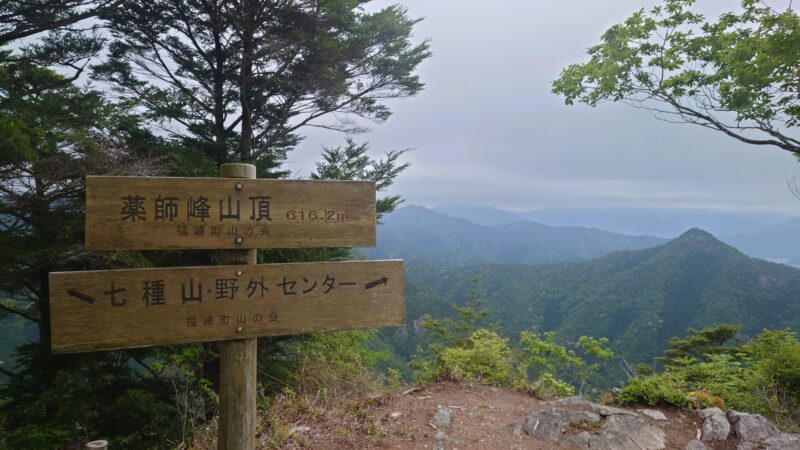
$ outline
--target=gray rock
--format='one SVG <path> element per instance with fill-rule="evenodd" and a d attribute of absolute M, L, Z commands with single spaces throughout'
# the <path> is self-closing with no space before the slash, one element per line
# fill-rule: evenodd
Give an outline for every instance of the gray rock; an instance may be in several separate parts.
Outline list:
<path fill-rule="evenodd" d="M 550 403 L 551 407 L 534 413 L 526 417 L 523 427 L 526 433 L 540 440 L 553 443 L 559 442 L 566 428 L 581 423 L 599 423 L 604 415 L 607 419 L 596 432 L 583 431 L 563 439 L 559 445 L 563 448 L 605 450 L 654 450 L 666 448 L 666 436 L 663 430 L 650 424 L 637 414 L 626 410 L 596 404 L 577 398 L 570 398 Z"/>
<path fill-rule="evenodd" d="M 668 421 L 667 417 L 665 416 L 663 412 L 657 410 L 647 409 L 639 409 L 638 412 L 652 419 L 662 421 Z"/>
<path fill-rule="evenodd" d="M 594 423 L 599 422 L 601 418 L 599 414 L 593 412 L 554 408 L 549 408 L 534 413 L 526 417 L 523 426 L 524 431 L 528 434 L 536 438 L 544 441 L 553 443 L 559 440 L 563 432 L 568 426 L 575 425 L 582 423 Z"/>
<path fill-rule="evenodd" d="M 522 435 L 523 427 L 523 423 L 520 421 L 518 421 L 513 424 L 512 431 L 512 435 L 515 436 L 520 436 Z"/>
<path fill-rule="evenodd" d="M 709 407 L 711 408 L 707 408 L 699 410 L 697 412 L 701 419 L 706 419 L 714 415 L 720 415 L 725 414 L 720 408 L 714 407 Z"/>
<path fill-rule="evenodd" d="M 639 417 L 634 417 L 626 415 L 614 415 L 609 417 L 599 433 L 592 435 L 588 442 L 588 448 L 600 450 L 653 450 L 664 449 L 666 445 L 666 436 L 663 430 L 649 424 Z"/>
<path fill-rule="evenodd" d="M 765 450 L 800 450 L 800 435 L 788 433 L 781 433 L 778 435 L 765 439 L 761 444 L 761 448 Z"/>
<path fill-rule="evenodd" d="M 707 450 L 706 446 L 700 441 L 698 440 L 691 440 L 684 448 L 684 450 Z"/>
<path fill-rule="evenodd" d="M 702 436 L 702 440 L 707 442 L 714 441 L 721 442 L 726 441 L 730 433 L 731 426 L 724 414 L 715 414 L 707 417 L 703 423 Z"/>
<path fill-rule="evenodd" d="M 589 441 L 592 435 L 585 431 L 571 436 L 567 438 L 561 443 L 560 447 L 567 449 L 584 449 L 589 448 Z"/>
<path fill-rule="evenodd" d="M 444 427 L 446 428 L 450 426 L 452 422 L 452 416 L 453 414 L 451 409 L 445 406 L 439 406 L 437 411 L 434 415 L 432 420 L 433 424 L 439 427 Z"/>
<path fill-rule="evenodd" d="M 780 433 L 769 420 L 762 416 L 757 414 L 750 414 L 734 411 L 728 411 L 727 418 L 733 426 L 734 434 L 743 441 L 760 442 L 772 437 L 778 436 Z"/>
<path fill-rule="evenodd" d="M 435 435 L 435 439 L 438 441 L 443 441 L 446 437 L 446 436 L 444 432 L 440 430 L 438 430 Z"/>
<path fill-rule="evenodd" d="M 306 433 L 311 431 L 311 428 L 307 426 L 293 426 L 289 431 L 288 433 L 290 437 L 291 436 L 295 434 L 299 434 Z"/>
<path fill-rule="evenodd" d="M 577 407 L 581 409 L 599 414 L 603 416 L 620 415 L 638 416 L 635 412 L 619 408 L 612 407 L 587 401 L 579 397 L 570 397 L 550 402 L 548 402 L 549 405 L 555 407 L 562 407 L 566 406 L 573 407 Z"/>

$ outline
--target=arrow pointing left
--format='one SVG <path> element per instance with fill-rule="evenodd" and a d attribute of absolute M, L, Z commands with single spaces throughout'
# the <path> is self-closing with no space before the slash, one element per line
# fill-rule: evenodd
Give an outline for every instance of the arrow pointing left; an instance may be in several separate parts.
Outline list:
<path fill-rule="evenodd" d="M 92 297 L 86 294 L 80 292 L 73 288 L 74 289 L 67 289 L 67 293 L 68 293 L 70 297 L 74 297 L 81 300 L 86 302 L 92 304 L 95 302 L 95 298 Z"/>

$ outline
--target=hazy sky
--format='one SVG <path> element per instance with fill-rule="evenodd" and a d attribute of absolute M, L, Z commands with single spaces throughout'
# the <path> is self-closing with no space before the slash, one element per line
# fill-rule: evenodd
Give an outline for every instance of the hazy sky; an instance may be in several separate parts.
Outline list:
<path fill-rule="evenodd" d="M 417 39 L 430 38 L 433 54 L 419 70 L 427 88 L 417 97 L 391 102 L 394 115 L 384 124 L 371 126 L 371 132 L 356 136 L 357 141 L 369 141 L 375 156 L 392 149 L 413 148 L 406 158 L 413 165 L 400 176 L 392 191 L 404 196 L 409 203 L 431 206 L 447 204 L 485 204 L 519 211 L 552 206 L 670 206 L 733 209 L 765 209 L 800 214 L 800 200 L 790 195 L 785 182 L 794 175 L 800 178 L 800 164 L 789 153 L 776 148 L 748 146 L 702 127 L 664 123 L 648 113 L 619 104 L 607 104 L 592 108 L 583 105 L 565 106 L 562 98 L 550 93 L 550 83 L 565 65 L 586 60 L 585 49 L 598 42 L 602 32 L 640 8 L 656 2 L 639 0 L 574 0 L 569 2 L 518 0 L 485 1 L 463 0 L 415 0 L 399 2 L 407 7 L 411 16 L 425 18 L 416 28 Z M 311 130 L 299 148 L 290 156 L 291 166 L 299 176 L 308 176 L 323 146 L 339 146 L 345 139 L 335 133 Z M 738 5 L 738 0 L 702 2 L 712 16 Z M 373 8 L 398 2 L 378 1 Z"/>

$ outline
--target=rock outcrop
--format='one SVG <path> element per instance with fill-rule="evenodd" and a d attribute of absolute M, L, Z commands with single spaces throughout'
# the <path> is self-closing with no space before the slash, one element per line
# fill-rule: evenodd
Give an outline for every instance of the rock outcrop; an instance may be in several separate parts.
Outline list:
<path fill-rule="evenodd" d="M 592 403 L 577 397 L 573 397 L 545 403 L 546 407 L 530 414 L 513 428 L 515 436 L 523 433 L 545 442 L 559 444 L 562 448 L 602 450 L 653 450 L 667 448 L 665 428 L 669 425 L 669 418 L 661 411 L 641 408 L 637 413 L 630 410 Z M 726 442 L 733 442 L 738 450 L 800 450 L 800 435 L 781 432 L 763 416 L 734 411 L 725 412 L 715 407 L 696 411 L 702 422 L 702 433 L 699 429 L 697 438 L 685 445 L 684 450 L 703 450 L 707 448 L 706 443 L 715 445 Z"/>
<path fill-rule="evenodd" d="M 523 429 L 527 434 L 543 441 L 552 443 L 561 442 L 563 447 L 580 449 L 585 448 L 604 450 L 653 450 L 665 448 L 665 434 L 663 430 L 650 424 L 637 413 L 621 408 L 616 408 L 589 402 L 579 398 L 569 398 L 547 403 L 549 407 L 531 414 L 524 420 Z M 565 436 L 564 434 L 569 428 L 580 426 L 593 430 Z"/>

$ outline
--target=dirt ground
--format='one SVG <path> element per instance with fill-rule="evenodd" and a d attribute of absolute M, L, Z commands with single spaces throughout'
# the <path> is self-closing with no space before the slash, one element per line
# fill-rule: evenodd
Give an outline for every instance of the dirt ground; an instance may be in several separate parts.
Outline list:
<path fill-rule="evenodd" d="M 272 426 L 264 426 L 265 432 L 260 438 L 265 448 L 350 449 L 445 449 L 449 450 L 482 449 L 552 449 L 560 447 L 534 439 L 523 432 L 518 436 L 512 432 L 515 422 L 521 421 L 532 412 L 547 407 L 546 403 L 524 393 L 470 383 L 440 382 L 430 385 L 359 402 L 353 402 L 348 406 L 310 414 L 300 414 L 280 430 Z M 651 421 L 666 431 L 668 448 L 682 450 L 687 443 L 698 436 L 703 424 L 694 412 L 687 410 L 659 408 L 670 419 L 666 422 Z M 440 405 L 449 407 L 453 413 L 453 421 L 449 427 L 440 429 L 434 426 L 431 419 Z M 724 444 L 706 446 L 710 449 L 735 449 L 736 440 L 730 440 Z M 575 429 L 566 431 L 565 435 L 582 431 Z"/>

